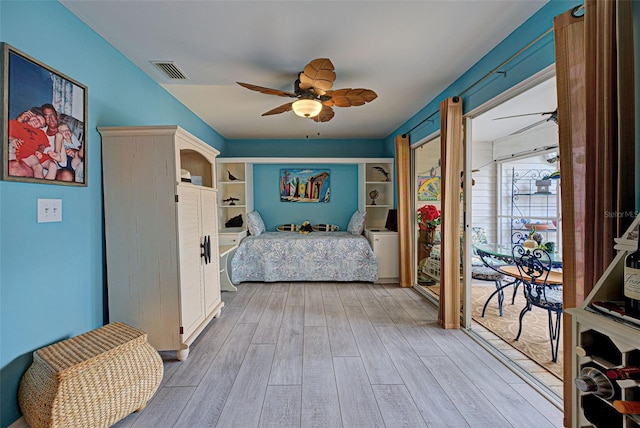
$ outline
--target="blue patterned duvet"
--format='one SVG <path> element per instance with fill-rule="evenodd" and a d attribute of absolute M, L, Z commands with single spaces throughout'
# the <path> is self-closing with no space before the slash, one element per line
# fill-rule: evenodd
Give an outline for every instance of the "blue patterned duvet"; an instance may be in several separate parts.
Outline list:
<path fill-rule="evenodd" d="M 257 236 L 248 236 L 242 240 L 231 262 L 231 278 L 233 283 L 250 282 L 328 281 L 348 281 L 373 282 L 377 280 L 377 260 L 367 239 L 361 235 L 353 235 L 347 232 L 314 232 L 307 234 L 291 232 L 265 232 Z"/>

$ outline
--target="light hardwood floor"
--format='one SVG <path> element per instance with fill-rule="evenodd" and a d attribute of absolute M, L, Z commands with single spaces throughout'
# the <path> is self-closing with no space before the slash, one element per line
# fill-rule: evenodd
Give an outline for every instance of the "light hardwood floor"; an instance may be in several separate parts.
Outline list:
<path fill-rule="evenodd" d="M 183 362 L 175 361 L 175 353 L 162 352 L 165 374 L 160 388 L 142 412 L 132 414 L 115 425 L 119 428 L 130 427 L 363 427 L 561 427 L 563 413 L 462 331 L 442 329 L 438 326 L 436 308 L 412 290 L 390 285 L 355 283 L 244 283 L 234 292 L 222 292 L 226 305 L 220 318 L 214 320 L 193 345 L 188 359 Z"/>

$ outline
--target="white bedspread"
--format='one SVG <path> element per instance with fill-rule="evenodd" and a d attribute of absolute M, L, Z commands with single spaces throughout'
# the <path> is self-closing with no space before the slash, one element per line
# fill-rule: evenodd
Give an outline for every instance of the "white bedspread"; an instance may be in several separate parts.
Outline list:
<path fill-rule="evenodd" d="M 312 232 L 306 235 L 294 232 L 266 232 L 256 236 L 248 236 L 242 240 L 231 262 L 231 277 L 233 283 L 252 282 L 324 281 L 349 281 L 372 282 L 377 281 L 377 259 L 367 239 L 361 235 L 353 235 L 347 232 Z"/>

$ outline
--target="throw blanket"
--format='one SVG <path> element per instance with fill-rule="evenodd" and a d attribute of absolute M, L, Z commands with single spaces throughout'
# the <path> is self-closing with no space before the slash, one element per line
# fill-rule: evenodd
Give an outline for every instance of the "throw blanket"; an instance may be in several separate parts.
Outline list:
<path fill-rule="evenodd" d="M 377 259 L 367 239 L 361 235 L 353 235 L 347 232 L 312 232 L 306 235 L 294 232 L 265 232 L 257 236 L 249 236 L 242 240 L 231 262 L 231 277 L 233 283 L 248 282 L 331 281 L 350 281 L 373 282 L 377 279 Z"/>

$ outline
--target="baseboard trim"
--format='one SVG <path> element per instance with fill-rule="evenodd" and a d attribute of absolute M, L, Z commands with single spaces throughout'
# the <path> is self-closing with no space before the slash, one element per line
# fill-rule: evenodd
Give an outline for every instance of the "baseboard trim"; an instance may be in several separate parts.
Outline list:
<path fill-rule="evenodd" d="M 24 418 L 25 417 L 20 417 L 20 418 L 10 425 L 9 424 L 8 428 L 29 428 L 29 426 Z"/>

